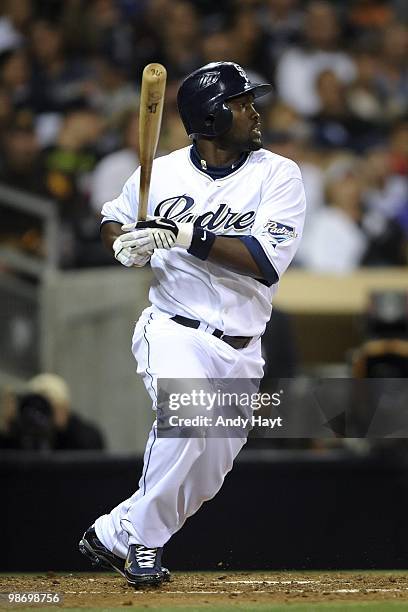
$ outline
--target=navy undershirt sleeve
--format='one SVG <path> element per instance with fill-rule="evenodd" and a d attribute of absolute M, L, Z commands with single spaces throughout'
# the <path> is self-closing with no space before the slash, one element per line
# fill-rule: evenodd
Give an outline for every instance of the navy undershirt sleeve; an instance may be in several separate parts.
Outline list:
<path fill-rule="evenodd" d="M 245 245 L 254 259 L 262 273 L 264 281 L 267 281 L 269 286 L 274 284 L 279 281 L 279 276 L 276 270 L 269 260 L 260 244 L 256 238 L 252 236 L 242 236 L 238 237 Z"/>

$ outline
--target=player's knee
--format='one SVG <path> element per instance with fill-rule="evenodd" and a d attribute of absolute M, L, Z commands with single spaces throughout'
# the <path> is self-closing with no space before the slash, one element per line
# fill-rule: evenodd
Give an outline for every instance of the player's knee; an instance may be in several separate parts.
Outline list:
<path fill-rule="evenodd" d="M 185 439 L 184 453 L 187 453 L 191 459 L 196 460 L 205 454 L 207 446 L 207 440 L 203 437 L 198 438 L 191 438 Z"/>

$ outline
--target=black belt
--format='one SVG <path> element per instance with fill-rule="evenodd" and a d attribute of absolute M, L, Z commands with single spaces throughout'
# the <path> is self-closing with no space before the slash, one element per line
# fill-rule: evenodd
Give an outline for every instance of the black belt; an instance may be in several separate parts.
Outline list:
<path fill-rule="evenodd" d="M 226 343 L 235 349 L 242 349 L 247 347 L 249 343 L 252 339 L 252 337 L 237 336 L 233 336 L 225 335 L 221 330 L 215 329 L 212 334 Z M 199 320 L 191 319 L 180 315 L 176 315 L 170 318 L 177 323 L 186 327 L 197 329 L 199 328 L 201 324 Z"/>

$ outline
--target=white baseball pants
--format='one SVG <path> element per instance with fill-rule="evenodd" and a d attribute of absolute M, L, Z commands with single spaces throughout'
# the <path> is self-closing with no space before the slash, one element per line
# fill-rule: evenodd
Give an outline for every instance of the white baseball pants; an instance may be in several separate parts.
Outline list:
<path fill-rule="evenodd" d="M 246 438 L 158 438 L 155 422 L 150 432 L 144 456 L 144 466 L 138 489 L 130 498 L 122 502 L 109 513 L 98 518 L 95 524 L 97 536 L 106 547 L 120 557 L 125 558 L 130 544 L 141 544 L 150 548 L 161 547 L 182 527 L 187 518 L 195 513 L 205 501 L 214 497 L 221 487 L 227 473 L 231 470 L 234 459 L 246 442 Z M 252 340 L 246 349 L 236 350 L 214 336 L 203 331 L 185 327 L 171 320 L 170 315 L 159 310 L 153 306 L 144 311 L 136 325 L 131 348 L 138 364 L 138 371 L 141 375 L 155 407 L 158 378 L 246 378 L 261 379 L 263 374 L 263 363 L 260 339 Z"/>

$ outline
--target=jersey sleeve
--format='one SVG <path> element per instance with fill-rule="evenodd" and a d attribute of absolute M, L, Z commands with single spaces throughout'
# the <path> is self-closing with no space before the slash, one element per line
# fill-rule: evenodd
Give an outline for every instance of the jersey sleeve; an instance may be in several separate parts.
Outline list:
<path fill-rule="evenodd" d="M 101 210 L 102 218 L 102 224 L 112 221 L 122 224 L 134 223 L 137 219 L 138 213 L 139 183 L 140 177 L 140 166 L 126 182 L 120 195 L 116 198 L 110 201 L 105 202 Z"/>
<path fill-rule="evenodd" d="M 298 166 L 293 162 L 288 162 L 278 175 L 269 177 L 265 180 L 261 194 L 261 199 L 250 236 L 242 238 L 261 270 L 265 279 L 271 284 L 278 282 L 293 258 L 299 245 L 303 229 L 306 206 L 306 201 L 302 178 Z"/>

